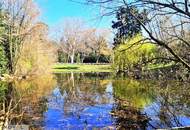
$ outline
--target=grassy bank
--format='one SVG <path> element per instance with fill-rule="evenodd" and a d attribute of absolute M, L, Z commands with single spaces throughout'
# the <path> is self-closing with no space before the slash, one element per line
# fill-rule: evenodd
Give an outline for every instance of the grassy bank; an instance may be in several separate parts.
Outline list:
<path fill-rule="evenodd" d="M 173 62 L 171 62 L 166 64 L 160 64 L 162 63 L 158 64 L 153 64 L 147 65 L 147 67 L 142 68 L 145 70 L 154 70 L 159 69 L 170 68 L 176 64 Z"/>
<path fill-rule="evenodd" d="M 62 64 L 58 63 L 53 66 L 53 72 L 112 72 L 114 71 L 112 67 L 111 68 L 111 64 L 76 64 L 64 63 Z M 169 64 L 164 64 L 148 65 L 148 66 L 143 68 L 143 70 L 151 70 L 160 69 L 167 68 L 173 66 L 173 63 L 167 63 Z"/>
<path fill-rule="evenodd" d="M 53 71 L 56 72 L 111 72 L 113 71 L 110 64 L 57 64 L 53 66 Z"/>

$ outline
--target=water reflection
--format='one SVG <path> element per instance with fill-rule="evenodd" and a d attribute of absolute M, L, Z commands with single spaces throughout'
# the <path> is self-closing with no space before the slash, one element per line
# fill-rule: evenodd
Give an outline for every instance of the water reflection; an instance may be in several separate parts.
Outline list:
<path fill-rule="evenodd" d="M 190 109 L 190 104 L 189 96 L 190 98 L 190 93 L 188 90 L 190 89 L 190 85 L 178 82 L 168 82 L 168 84 L 162 83 L 158 83 L 156 87 L 155 85 L 156 94 L 157 94 L 155 98 L 156 98 L 155 102 L 153 103 L 149 106 L 144 109 L 144 113 L 145 111 L 149 117 L 150 116 L 152 119 L 152 121 L 150 121 L 152 128 L 169 128 L 174 127 L 189 126 L 190 124 L 190 113 L 189 115 Z"/>
<path fill-rule="evenodd" d="M 139 81 L 141 80 L 136 81 L 127 79 L 125 80 L 117 81 L 113 81 L 113 85 L 114 91 L 116 98 L 120 98 L 124 99 L 129 102 L 127 103 L 121 103 L 117 105 L 119 106 L 128 107 L 123 109 L 126 111 L 132 107 L 132 108 L 136 108 L 136 112 L 139 112 L 138 116 L 144 119 L 142 123 L 143 124 L 139 124 L 138 117 L 135 121 L 133 120 L 135 119 L 131 118 L 133 124 L 132 128 L 133 127 L 144 129 L 142 126 L 146 126 L 146 129 L 171 128 L 174 127 L 189 126 L 190 124 L 190 113 L 189 115 L 190 109 L 190 99 L 189 101 L 190 92 L 188 91 L 190 87 L 190 85 L 180 82 L 170 81 L 166 82 L 166 81 L 162 82 L 154 81 Z M 125 124 L 127 128 L 130 125 L 127 121 L 130 119 L 123 123 L 124 124 Z M 122 118 L 122 121 L 125 121 L 124 115 L 120 117 Z M 142 115 L 145 114 L 145 116 L 139 116 Z"/>
<path fill-rule="evenodd" d="M 144 81 L 129 79 L 126 79 L 122 80 L 113 80 L 113 84 L 114 92 L 115 97 L 118 98 L 125 99 L 129 101 L 129 104 L 127 104 L 136 108 L 143 108 L 150 104 L 154 101 L 155 94 L 154 90 L 156 89 L 151 85 L 155 84 L 151 81 Z"/>
<path fill-rule="evenodd" d="M 107 80 L 103 80 L 95 78 L 88 78 L 84 75 L 83 74 L 79 74 L 73 75 L 72 73 L 70 74 L 65 74 L 65 76 L 62 75 L 64 74 L 57 74 L 58 80 L 61 76 L 66 78 L 61 78 L 58 82 L 57 88 L 53 91 L 52 96 L 48 98 L 49 103 L 48 106 L 48 110 L 45 114 L 45 122 L 46 128 L 75 129 L 82 129 L 89 128 L 87 129 L 97 128 L 101 128 L 111 126 L 113 125 L 114 121 L 109 113 L 112 109 L 113 105 L 113 100 L 111 88 L 111 81 Z"/>
<path fill-rule="evenodd" d="M 31 128 L 37 127 L 41 126 L 42 119 L 44 111 L 48 110 L 47 109 L 46 104 L 47 101 L 44 97 L 51 93 L 51 92 L 56 83 L 53 75 L 43 75 L 45 76 L 41 76 L 34 79 L 17 81 L 10 83 L 5 83 L 1 82 L 0 84 L 1 92 L 1 103 L 0 108 L 1 106 L 0 123 L 1 130 L 4 127 L 6 127 L 11 124 L 12 125 L 17 125 L 24 124 L 31 125 Z"/>
<path fill-rule="evenodd" d="M 147 126 L 150 119 L 145 113 L 140 110 L 142 110 L 147 106 L 154 102 L 154 90 L 151 86 L 151 81 L 140 81 L 129 79 L 123 79 L 121 80 L 113 80 L 113 85 L 115 100 L 115 107 L 113 111 L 113 114 L 116 118 L 117 116 L 116 124 L 118 127 L 118 129 L 146 129 Z"/>
<path fill-rule="evenodd" d="M 167 128 L 185 126 L 190 126 L 190 93 L 188 90 L 190 89 L 190 85 L 188 84 L 172 81 L 135 80 L 126 78 L 119 78 L 115 79 L 108 73 L 69 73 L 65 74 L 47 75 L 26 81 L 25 80 L 12 83 L 0 83 L 0 102 L 1 114 L 0 121 L 1 127 L 3 124 L 27 124 L 34 128 L 42 128 L 49 129 L 53 128 L 66 129 L 91 129 L 95 128 L 124 129 L 148 129 Z M 4 116 L 8 113 L 9 116 Z"/>

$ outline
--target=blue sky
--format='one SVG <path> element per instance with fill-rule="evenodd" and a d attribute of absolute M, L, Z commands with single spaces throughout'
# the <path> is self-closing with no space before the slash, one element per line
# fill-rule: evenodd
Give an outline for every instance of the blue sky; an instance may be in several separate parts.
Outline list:
<path fill-rule="evenodd" d="M 65 20 L 63 19 L 74 17 L 80 18 L 84 19 L 89 26 L 100 28 L 110 28 L 111 26 L 112 17 L 105 17 L 102 19 L 98 16 L 100 16 L 100 11 L 99 7 L 91 6 L 77 3 L 73 2 L 70 0 L 36 0 L 37 3 L 41 10 L 41 15 L 40 19 L 51 27 L 52 27 L 61 22 Z"/>

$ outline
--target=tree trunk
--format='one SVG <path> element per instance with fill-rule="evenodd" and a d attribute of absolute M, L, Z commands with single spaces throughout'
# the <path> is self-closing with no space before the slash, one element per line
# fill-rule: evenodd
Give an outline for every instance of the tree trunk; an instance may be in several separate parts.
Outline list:
<path fill-rule="evenodd" d="M 73 51 L 72 55 L 70 55 L 71 60 L 71 64 L 75 63 L 74 62 L 74 55 L 75 55 Z"/>
<path fill-rule="evenodd" d="M 85 54 L 82 54 L 81 59 L 81 63 L 83 63 L 85 58 Z"/>
<path fill-rule="evenodd" d="M 97 63 L 99 63 L 100 56 L 98 56 L 96 62 Z"/>

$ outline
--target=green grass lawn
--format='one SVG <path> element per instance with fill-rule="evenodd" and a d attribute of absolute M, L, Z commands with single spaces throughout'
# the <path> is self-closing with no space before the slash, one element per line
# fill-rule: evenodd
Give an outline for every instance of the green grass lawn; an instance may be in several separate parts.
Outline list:
<path fill-rule="evenodd" d="M 53 72 L 112 72 L 114 71 L 111 66 L 111 64 L 71 64 L 67 63 L 59 64 L 60 63 L 53 65 Z M 148 65 L 148 66 L 143 69 L 145 70 L 151 70 L 165 68 L 170 67 L 175 64 L 172 61 L 171 63 L 165 64 L 156 64 Z"/>
<path fill-rule="evenodd" d="M 150 65 L 152 64 L 149 65 L 145 68 L 143 69 L 148 70 L 161 69 L 171 67 L 176 64 L 173 62 L 172 62 L 165 64 L 160 64 L 162 63 L 158 64 L 154 64 Z"/>
<path fill-rule="evenodd" d="M 101 65 L 97 64 L 69 64 L 63 63 L 65 64 L 57 64 L 53 66 L 53 71 L 56 72 L 111 72 L 113 71 L 110 64 L 105 64 Z"/>

